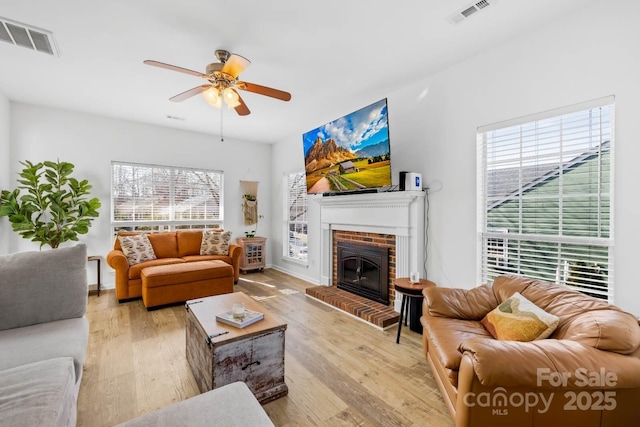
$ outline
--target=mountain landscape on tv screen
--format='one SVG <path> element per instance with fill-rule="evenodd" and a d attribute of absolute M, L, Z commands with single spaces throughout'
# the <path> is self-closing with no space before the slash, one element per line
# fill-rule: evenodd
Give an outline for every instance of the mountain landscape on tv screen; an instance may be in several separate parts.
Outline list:
<path fill-rule="evenodd" d="M 308 193 L 337 192 L 381 187 L 391 185 L 390 154 L 386 98 L 378 102 L 304 134 L 303 139 L 305 155 L 305 168 Z"/>
<path fill-rule="evenodd" d="M 334 164 L 340 163 L 344 161 L 353 159 L 357 156 L 347 149 L 338 146 L 334 139 L 329 139 L 324 142 L 319 136 L 316 141 L 305 157 L 305 168 L 306 172 L 312 172 L 329 167 Z"/>
<path fill-rule="evenodd" d="M 388 139 L 384 141 L 364 148 L 359 150 L 355 154 L 359 157 L 366 157 L 383 156 L 389 154 L 389 143 Z"/>

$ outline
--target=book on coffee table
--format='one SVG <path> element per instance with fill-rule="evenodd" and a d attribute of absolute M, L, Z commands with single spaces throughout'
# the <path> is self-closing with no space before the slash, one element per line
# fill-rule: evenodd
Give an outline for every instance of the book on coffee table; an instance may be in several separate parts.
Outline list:
<path fill-rule="evenodd" d="M 239 328 L 243 328 L 265 318 L 263 313 L 245 309 L 244 316 L 237 318 L 233 316 L 232 310 L 227 311 L 223 313 L 216 315 L 216 320 Z"/>

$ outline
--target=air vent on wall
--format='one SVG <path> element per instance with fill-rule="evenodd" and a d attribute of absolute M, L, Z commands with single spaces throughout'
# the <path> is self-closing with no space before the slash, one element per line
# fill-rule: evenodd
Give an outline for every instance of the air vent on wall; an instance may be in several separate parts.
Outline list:
<path fill-rule="evenodd" d="M 468 5 L 449 17 L 449 21 L 454 24 L 456 24 L 473 15 L 485 8 L 496 3 L 499 0 L 481 0 L 481 1 Z"/>
<path fill-rule="evenodd" d="M 9 43 L 36 51 L 45 53 L 56 56 L 58 55 L 53 38 L 52 32 L 40 29 L 1 17 L 0 18 L 0 40 Z"/>

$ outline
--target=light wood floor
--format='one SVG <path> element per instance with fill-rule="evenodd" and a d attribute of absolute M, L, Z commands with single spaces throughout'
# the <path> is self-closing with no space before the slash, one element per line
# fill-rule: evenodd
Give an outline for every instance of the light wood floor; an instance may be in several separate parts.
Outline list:
<path fill-rule="evenodd" d="M 258 298 L 268 311 L 277 315 L 288 324 L 286 335 L 285 373 L 289 395 L 267 404 L 264 408 L 276 426 L 453 426 L 421 349 L 421 335 L 403 327 L 400 345 L 395 343 L 396 327 L 383 332 L 306 296 L 304 291 L 310 284 L 272 269 L 268 269 L 261 273 L 242 275 L 236 290 Z M 183 305 L 147 312 L 140 300 L 118 304 L 113 291 L 90 296 L 87 316 L 90 322 L 90 338 L 79 397 L 78 426 L 110 426 L 193 396 L 199 393 L 185 356 L 185 311 Z"/>

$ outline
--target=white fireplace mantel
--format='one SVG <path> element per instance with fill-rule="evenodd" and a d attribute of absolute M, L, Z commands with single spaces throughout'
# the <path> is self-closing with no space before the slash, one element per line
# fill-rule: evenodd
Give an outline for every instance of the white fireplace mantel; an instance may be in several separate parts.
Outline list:
<path fill-rule="evenodd" d="M 396 277 L 409 277 L 411 272 L 420 272 L 421 277 L 424 277 L 423 265 L 424 235 L 424 210 L 425 194 L 420 191 L 396 191 L 322 197 L 315 199 L 320 206 L 321 236 L 320 250 L 321 276 L 321 285 L 331 286 L 332 276 L 332 230 L 340 230 L 386 234 L 392 234 L 396 236 Z"/>

